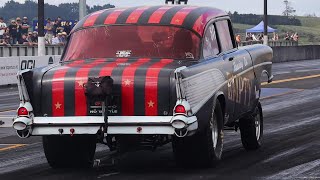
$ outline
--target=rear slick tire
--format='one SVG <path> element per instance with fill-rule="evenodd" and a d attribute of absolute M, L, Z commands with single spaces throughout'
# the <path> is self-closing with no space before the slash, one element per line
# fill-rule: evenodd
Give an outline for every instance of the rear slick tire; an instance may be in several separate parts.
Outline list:
<path fill-rule="evenodd" d="M 93 164 L 93 160 L 96 148 L 96 135 L 87 135 L 85 136 L 73 136 L 75 137 L 67 136 L 43 136 L 43 146 L 46 158 L 49 164 L 53 168 L 91 168 Z"/>
<path fill-rule="evenodd" d="M 172 142 L 175 159 L 178 165 L 184 167 L 211 167 L 215 163 L 221 159 L 223 148 L 223 115 L 221 106 L 219 101 L 216 99 L 216 104 L 214 108 L 213 106 L 212 112 L 209 118 L 208 124 L 205 130 L 194 135 L 189 137 L 180 138 L 178 137 L 174 137 Z"/>
<path fill-rule="evenodd" d="M 255 108 L 253 113 L 245 118 L 240 119 L 240 125 L 239 123 L 241 135 L 241 140 L 244 148 L 249 151 L 254 150 L 256 150 L 260 148 L 262 144 L 263 130 L 263 119 L 262 108 L 260 103 L 259 101 L 257 105 Z"/>

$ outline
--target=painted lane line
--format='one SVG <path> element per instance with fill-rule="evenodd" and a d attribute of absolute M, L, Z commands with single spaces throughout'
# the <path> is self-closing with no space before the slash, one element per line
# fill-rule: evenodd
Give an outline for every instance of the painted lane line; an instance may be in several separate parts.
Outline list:
<path fill-rule="evenodd" d="M 0 148 L 0 152 L 3 151 L 9 150 L 21 147 L 26 146 L 26 144 L 14 144 L 16 145 L 12 145 L 8 147 L 2 148 Z"/>
<path fill-rule="evenodd" d="M 318 75 L 313 75 L 300 77 L 296 78 L 292 78 L 280 80 L 277 80 L 270 83 L 264 82 L 265 83 L 261 83 L 261 85 L 266 85 L 277 84 L 287 82 L 295 81 L 299 80 L 303 80 L 307 79 L 316 78 L 320 77 L 320 74 L 316 74 Z"/>
<path fill-rule="evenodd" d="M 286 95 L 295 93 L 304 91 L 304 89 L 300 89 L 298 90 L 293 90 L 288 92 L 277 94 L 264 97 L 260 98 L 261 100 L 268 99 L 272 98 Z"/>

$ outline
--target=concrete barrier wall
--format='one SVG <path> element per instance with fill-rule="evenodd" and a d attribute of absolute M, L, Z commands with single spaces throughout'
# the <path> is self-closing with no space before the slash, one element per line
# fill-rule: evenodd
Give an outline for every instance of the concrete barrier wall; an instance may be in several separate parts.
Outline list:
<path fill-rule="evenodd" d="M 273 62 L 275 63 L 292 61 L 305 60 L 307 60 L 320 59 L 320 45 L 308 45 L 304 46 L 300 46 L 282 47 L 272 47 L 274 54 Z"/>

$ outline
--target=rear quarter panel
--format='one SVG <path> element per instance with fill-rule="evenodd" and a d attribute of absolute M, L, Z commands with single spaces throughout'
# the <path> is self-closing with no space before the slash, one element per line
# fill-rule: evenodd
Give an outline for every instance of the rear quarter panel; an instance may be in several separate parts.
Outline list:
<path fill-rule="evenodd" d="M 249 46 L 245 46 L 244 49 L 248 51 L 252 59 L 255 75 L 256 75 L 259 87 L 261 85 L 262 77 L 262 76 L 266 75 L 267 76 L 269 80 L 271 80 L 273 76 L 272 75 L 272 67 L 273 51 L 269 46 L 261 45 L 253 45 Z"/>

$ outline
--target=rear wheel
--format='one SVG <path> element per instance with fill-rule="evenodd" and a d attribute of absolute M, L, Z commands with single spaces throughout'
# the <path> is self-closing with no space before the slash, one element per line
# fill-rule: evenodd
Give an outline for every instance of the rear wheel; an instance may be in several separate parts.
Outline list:
<path fill-rule="evenodd" d="M 261 147 L 263 134 L 263 117 L 262 110 L 260 102 L 259 102 L 256 107 L 253 113 L 247 117 L 245 118 L 240 119 L 240 125 L 241 139 L 243 146 L 246 150 L 255 150 Z"/>
<path fill-rule="evenodd" d="M 221 159 L 222 152 L 223 148 L 223 115 L 221 107 L 219 101 L 217 100 L 215 107 L 212 111 L 211 115 L 210 115 L 207 127 L 203 132 L 198 133 L 193 136 L 181 138 L 177 137 L 173 137 L 173 144 L 172 142 L 174 154 L 178 165 L 186 167 L 192 167 L 196 166 L 205 167 L 209 167 L 215 162 Z"/>
<path fill-rule="evenodd" d="M 96 146 L 96 135 L 91 136 L 76 136 L 72 137 L 68 136 L 43 136 L 43 146 L 46 157 L 48 162 L 51 167 L 56 168 L 64 168 L 77 167 L 88 168 L 92 167 Z"/>

